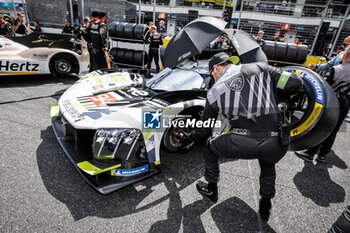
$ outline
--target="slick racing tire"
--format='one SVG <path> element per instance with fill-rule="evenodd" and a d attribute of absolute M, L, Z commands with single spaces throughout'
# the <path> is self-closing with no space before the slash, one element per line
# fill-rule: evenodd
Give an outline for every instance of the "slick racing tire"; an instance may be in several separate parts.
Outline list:
<path fill-rule="evenodd" d="M 49 66 L 50 72 L 54 77 L 59 76 L 64 76 L 69 75 L 74 73 L 79 74 L 79 64 L 75 57 L 71 55 L 67 54 L 56 54 L 50 61 Z"/>
<path fill-rule="evenodd" d="M 296 67 L 284 67 L 283 69 L 287 71 L 292 71 L 298 74 L 303 80 L 303 88 L 297 95 L 291 96 L 289 100 L 286 101 L 289 106 L 285 116 L 291 120 L 291 141 L 289 149 L 291 151 L 303 150 L 306 149 L 311 148 L 323 142 L 331 133 L 335 127 L 339 116 L 339 104 L 335 93 L 325 80 L 318 74 L 304 67 Z"/>

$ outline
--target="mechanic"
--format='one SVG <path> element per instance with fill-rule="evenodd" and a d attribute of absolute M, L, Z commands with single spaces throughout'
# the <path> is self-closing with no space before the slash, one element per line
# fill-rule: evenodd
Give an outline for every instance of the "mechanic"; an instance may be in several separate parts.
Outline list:
<path fill-rule="evenodd" d="M 350 107 L 350 46 L 348 46 L 344 52 L 342 59 L 343 64 L 332 67 L 326 75 L 326 80 L 330 85 L 334 91 L 337 95 L 339 103 L 339 117 L 336 125 L 334 129 L 327 139 L 320 144 L 314 147 L 304 151 L 295 152 L 295 154 L 306 161 L 313 162 L 314 155 L 319 151 L 316 161 L 323 163 L 325 162 L 325 157 L 330 151 L 335 141 L 336 135 L 340 128 L 349 111 Z"/>
<path fill-rule="evenodd" d="M 328 233 L 345 233 L 350 232 L 350 205 L 348 205 L 345 210 L 342 214 L 336 221 L 332 226 Z"/>
<path fill-rule="evenodd" d="M 342 62 L 342 58 L 344 54 L 345 49 L 350 45 L 350 36 L 349 36 L 345 38 L 343 42 L 344 43 L 343 48 L 344 46 L 344 51 L 339 53 L 339 54 L 326 63 L 324 64 L 316 65 L 312 63 L 311 62 L 308 66 L 309 69 L 314 70 L 317 72 L 323 71 L 327 73 L 332 67 L 338 65 Z"/>
<path fill-rule="evenodd" d="M 107 64 L 105 55 L 105 51 L 109 51 L 107 50 L 108 44 L 108 27 L 106 23 L 107 19 L 107 15 L 105 13 L 101 12 L 100 14 L 99 12 L 99 20 L 92 20 L 88 28 L 89 34 L 89 35 L 91 42 L 90 41 L 92 47 L 90 57 L 91 55 L 91 59 L 90 72 L 98 69 L 107 68 Z"/>
<path fill-rule="evenodd" d="M 224 33 L 219 37 L 220 38 L 210 44 L 210 48 L 216 50 L 223 50 L 228 48 L 226 41 L 226 36 Z"/>
<path fill-rule="evenodd" d="M 14 21 L 14 29 L 15 33 L 19 34 L 24 35 L 29 32 L 28 28 L 24 22 L 24 15 L 21 13 L 17 13 L 18 18 Z"/>
<path fill-rule="evenodd" d="M 71 24 L 70 20 L 66 19 L 65 20 L 65 25 L 62 30 L 62 33 L 66 33 L 73 34 L 74 32 L 74 27 L 71 26 Z"/>
<path fill-rule="evenodd" d="M 280 37 L 281 31 L 279 30 L 277 30 L 274 35 L 273 40 L 277 42 L 284 42 L 287 38 L 288 34 L 286 33 L 285 32 L 283 37 Z"/>
<path fill-rule="evenodd" d="M 147 66 L 148 72 L 150 71 L 153 58 L 154 58 L 155 63 L 156 67 L 156 71 L 158 74 L 160 70 L 159 61 L 159 52 L 158 52 L 160 45 L 163 45 L 163 41 L 161 35 L 157 33 L 157 27 L 153 25 L 152 27 L 151 25 L 151 34 L 147 35 L 146 40 L 146 42 L 150 44 L 149 47 L 148 63 Z"/>
<path fill-rule="evenodd" d="M 165 39 L 166 35 L 167 30 L 165 25 L 164 25 L 165 23 L 162 19 L 159 23 L 159 31 L 158 29 L 159 33 L 159 35 L 160 33 L 163 39 L 164 37 Z"/>
<path fill-rule="evenodd" d="M 9 35 L 10 31 L 10 24 L 5 20 L 4 19 L 2 14 L 0 14 L 0 35 Z"/>
<path fill-rule="evenodd" d="M 82 29 L 82 33 L 81 34 L 84 39 L 87 43 L 87 48 L 88 48 L 90 64 L 89 65 L 89 72 L 92 72 L 92 46 L 93 48 L 91 41 L 90 32 L 90 28 L 93 23 L 101 21 L 99 20 L 100 13 L 96 11 L 93 11 L 91 16 L 92 16 L 91 22 L 90 20 L 86 28 L 80 28 Z"/>
<path fill-rule="evenodd" d="M 230 132 L 208 140 L 204 151 L 205 179 L 210 183 L 198 182 L 196 186 L 199 193 L 212 201 L 216 202 L 218 197 L 219 165 L 218 161 L 221 156 L 232 158 L 249 159 L 258 159 L 261 170 L 260 177 L 260 194 L 259 211 L 261 218 L 267 221 L 270 215 L 271 201 L 275 194 L 275 184 L 276 176 L 275 165 L 287 152 L 289 143 L 290 127 L 285 121 L 277 105 L 274 93 L 280 99 L 298 92 L 302 86 L 303 82 L 296 74 L 283 71 L 263 63 L 255 63 L 236 65 L 239 60 L 237 56 L 229 57 L 225 52 L 220 52 L 212 57 L 209 63 L 210 74 L 216 82 L 208 92 L 202 120 L 215 119 L 220 115 L 229 120 L 231 128 Z M 189 142 L 193 138 L 197 143 L 211 136 L 213 130 L 209 128 L 200 128 L 186 137 L 179 135 Z"/>

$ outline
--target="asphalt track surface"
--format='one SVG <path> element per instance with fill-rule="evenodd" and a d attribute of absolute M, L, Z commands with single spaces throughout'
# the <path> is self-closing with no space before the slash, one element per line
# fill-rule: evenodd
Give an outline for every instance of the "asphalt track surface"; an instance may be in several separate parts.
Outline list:
<path fill-rule="evenodd" d="M 162 152 L 161 164 L 162 173 L 106 196 L 100 195 L 84 182 L 61 149 L 53 133 L 49 118 L 50 105 L 55 104 L 61 93 L 76 81 L 74 78 L 60 79 L 44 76 L 38 77 L 5 77 L 0 78 L 0 209 L 0 232 L 103 232 L 107 231 L 120 232 L 279 232 L 326 232 L 350 202 L 350 155 L 349 133 L 345 128 L 339 133 L 332 153 L 327 158 L 326 164 L 306 163 L 289 152 L 277 166 L 277 194 L 273 201 L 273 210 L 269 223 L 263 223 L 258 216 L 258 184 L 259 169 L 257 161 L 241 160 L 237 161 L 221 160 L 221 179 L 219 185 L 220 194 L 218 203 L 214 205 L 202 199 L 195 189 L 195 182 L 203 178 L 203 164 L 201 156 L 201 148 L 197 147 L 188 154 L 169 154 Z"/>

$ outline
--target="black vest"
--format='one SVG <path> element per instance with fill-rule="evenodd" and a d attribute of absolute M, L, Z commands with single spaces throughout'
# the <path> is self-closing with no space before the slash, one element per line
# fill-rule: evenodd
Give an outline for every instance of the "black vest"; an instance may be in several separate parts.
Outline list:
<path fill-rule="evenodd" d="M 101 22 L 92 22 L 90 25 L 89 30 L 90 36 L 90 40 L 94 48 L 101 49 L 104 47 L 103 44 L 100 32 Z"/>

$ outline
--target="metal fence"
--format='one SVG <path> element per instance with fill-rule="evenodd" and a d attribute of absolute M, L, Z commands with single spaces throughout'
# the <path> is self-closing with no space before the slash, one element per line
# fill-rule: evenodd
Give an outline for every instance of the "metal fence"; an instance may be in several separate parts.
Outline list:
<path fill-rule="evenodd" d="M 339 52 L 343 44 L 343 39 L 350 35 L 349 4 L 343 4 L 339 1 L 306 0 L 304 1 L 291 0 L 287 1 L 265 0 L 258 1 L 248 0 L 237 1 L 213 0 L 156 0 L 155 11 L 153 15 L 153 0 L 141 0 L 141 7 L 142 14 L 141 19 L 142 24 L 153 20 L 157 26 L 160 20 L 166 21 L 175 20 L 177 31 L 195 18 L 208 15 L 219 17 L 224 15 L 228 8 L 232 7 L 232 17 L 228 19 L 231 28 L 238 28 L 252 34 L 256 37 L 259 31 L 264 31 L 264 39 L 271 40 L 275 40 L 279 30 L 280 40 L 290 43 L 294 43 L 297 37 L 302 44 L 308 45 L 310 53 L 317 55 L 332 56 Z M 126 20 L 130 22 L 138 22 L 138 12 L 135 10 L 126 13 Z M 161 12 L 166 8 L 187 8 L 187 12 L 174 14 Z M 130 0 L 129 2 L 135 6 L 139 4 L 139 0 Z M 299 2 L 305 2 L 300 5 Z"/>

